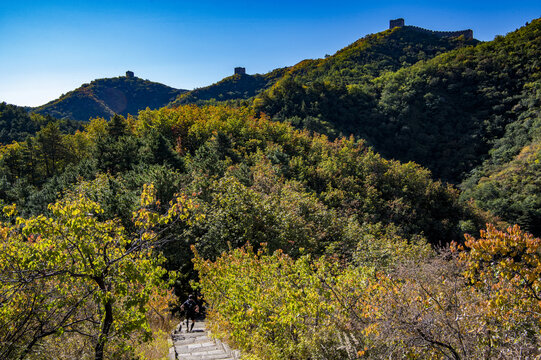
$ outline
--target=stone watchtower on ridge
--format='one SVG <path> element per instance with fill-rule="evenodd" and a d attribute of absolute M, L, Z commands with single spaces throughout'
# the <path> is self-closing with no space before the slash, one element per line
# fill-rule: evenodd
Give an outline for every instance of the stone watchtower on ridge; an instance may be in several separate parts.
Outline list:
<path fill-rule="evenodd" d="M 234 70 L 234 74 L 246 75 L 246 71 L 244 67 L 235 67 Z"/>
<path fill-rule="evenodd" d="M 405 22 L 403 18 L 397 18 L 399 19 L 390 20 L 390 25 L 389 29 L 393 29 L 395 27 L 403 27 L 405 26 Z"/>
<path fill-rule="evenodd" d="M 126 71 L 126 77 L 129 78 L 134 78 L 134 72 L 130 71 Z"/>

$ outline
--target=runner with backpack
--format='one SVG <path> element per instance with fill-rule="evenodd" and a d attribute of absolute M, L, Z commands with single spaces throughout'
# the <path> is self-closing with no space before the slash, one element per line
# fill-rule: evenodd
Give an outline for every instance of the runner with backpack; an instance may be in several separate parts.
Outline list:
<path fill-rule="evenodd" d="M 189 298 L 182 304 L 181 309 L 185 312 L 186 324 L 186 332 L 191 332 L 193 329 L 195 322 L 196 317 L 199 312 L 199 307 L 197 303 L 194 295 L 189 295 Z M 189 321 L 191 318 L 192 322 L 191 327 L 189 325 Z"/>

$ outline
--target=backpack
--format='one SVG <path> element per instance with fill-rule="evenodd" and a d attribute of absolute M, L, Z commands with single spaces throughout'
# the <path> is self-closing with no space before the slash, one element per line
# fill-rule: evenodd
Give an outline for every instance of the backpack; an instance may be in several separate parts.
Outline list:
<path fill-rule="evenodd" d="M 185 301 L 183 305 L 184 311 L 190 312 L 194 312 L 197 306 L 196 302 L 192 299 L 187 299 L 189 300 Z"/>

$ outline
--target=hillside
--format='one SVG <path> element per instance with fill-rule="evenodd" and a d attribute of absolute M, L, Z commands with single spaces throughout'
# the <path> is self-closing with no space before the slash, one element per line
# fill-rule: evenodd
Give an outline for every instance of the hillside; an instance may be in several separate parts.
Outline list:
<path fill-rule="evenodd" d="M 335 84 L 347 85 L 364 83 L 386 71 L 394 71 L 413 64 L 420 60 L 425 60 L 452 49 L 477 43 L 477 40 L 466 40 L 462 38 L 442 38 L 418 30 L 412 27 L 403 27 L 384 31 L 380 33 L 366 36 L 331 56 L 315 60 L 305 60 L 291 67 L 277 69 L 265 74 L 235 74 L 209 86 L 188 91 L 174 89 L 164 85 L 135 77 L 124 77 L 97 79 L 70 92 L 53 101 L 33 109 L 37 113 L 50 115 L 56 118 L 88 121 L 90 117 L 102 117 L 109 118 L 116 113 L 124 115 L 135 114 L 146 107 L 158 108 L 167 104 L 174 106 L 191 103 L 200 104 L 251 99 L 281 80 L 291 77 L 307 83 L 323 81 Z"/>
<path fill-rule="evenodd" d="M 25 107 L 21 107 L 4 103 L 0 103 L 0 144 L 8 144 L 14 141 L 23 141 L 29 136 L 35 135 L 38 131 L 49 123 L 56 122 L 61 130 L 66 133 L 72 133 L 76 130 L 81 129 L 81 123 L 74 121 L 59 121 L 49 115 L 45 116 L 33 113 L 29 113 L 29 108 Z"/>
<path fill-rule="evenodd" d="M 136 114 L 140 110 L 147 108 L 158 108 L 165 105 L 176 96 L 186 91 L 172 88 L 165 85 L 134 77 L 123 77 L 97 79 L 66 94 L 55 100 L 34 109 L 37 114 L 47 114 L 60 119 L 67 119 L 87 121 L 91 118 L 100 117 L 109 118 L 115 114 Z"/>
<path fill-rule="evenodd" d="M 177 106 L 183 104 L 204 104 L 213 101 L 219 102 L 233 100 L 245 100 L 253 97 L 276 82 L 279 78 L 283 76 L 287 69 L 277 69 L 269 73 L 263 75 L 259 74 L 252 75 L 246 74 L 237 74 L 227 77 L 216 83 L 209 86 L 192 90 L 178 96 L 175 100 L 170 103 L 171 106 Z"/>
<path fill-rule="evenodd" d="M 537 235 L 541 235 L 541 184 L 539 180 L 541 176 L 541 80 L 529 85 L 525 95 L 515 107 L 521 111 L 517 119 L 506 127 L 504 136 L 496 141 L 490 151 L 489 157 L 482 165 L 475 169 L 461 185 L 463 190 L 462 197 L 466 201 L 472 199 L 479 208 L 490 211 L 506 222 L 519 224 L 524 229 Z"/>
<path fill-rule="evenodd" d="M 214 84 L 179 95 L 170 105 L 189 104 L 187 103 L 204 104 L 211 100 L 217 101 L 242 100 L 250 98 L 260 93 L 282 79 L 292 77 L 304 83 L 309 83 L 315 81 L 323 81 L 335 84 L 352 84 L 363 83 L 377 76 L 386 71 L 394 71 L 422 60 L 429 59 L 441 53 L 460 47 L 479 43 L 475 40 L 467 40 L 463 38 L 443 38 L 424 32 L 412 27 L 399 27 L 363 37 L 352 44 L 323 59 L 304 60 L 291 67 L 276 69 L 266 74 L 244 75 L 237 74 L 226 78 Z"/>
<path fill-rule="evenodd" d="M 386 72 L 410 66 L 422 60 L 428 60 L 440 54 L 454 49 L 479 43 L 476 39 L 469 40 L 462 37 L 440 37 L 413 27 L 407 26 L 403 27 L 397 27 L 363 37 L 352 44 L 338 51 L 333 55 L 323 59 L 311 60 L 305 60 L 290 68 L 288 74 L 305 83 L 317 81 L 343 85 L 349 85 L 363 83 Z"/>
<path fill-rule="evenodd" d="M 528 92 L 529 84 L 538 80 L 541 74 L 539 60 L 541 53 L 541 20 L 534 20 L 531 24 L 505 36 L 498 37 L 493 41 L 450 51 L 433 58 L 393 72 L 387 72 L 366 84 L 350 85 L 336 85 L 323 82 L 324 76 L 311 84 L 299 78 L 278 83 L 272 88 L 260 94 L 254 103 L 257 109 L 278 120 L 290 122 L 300 127 L 331 134 L 353 134 L 364 139 L 379 152 L 385 156 L 403 161 L 414 161 L 427 167 L 439 178 L 453 182 L 459 182 L 487 156 L 492 142 L 501 137 L 507 125 L 516 121 L 520 114 L 520 107 L 515 107 Z"/>
<path fill-rule="evenodd" d="M 518 106 L 521 100 L 530 95 L 531 84 L 541 79 L 541 68 L 539 62 L 541 55 L 541 20 L 538 19 L 516 31 L 479 45 L 449 52 L 424 63 L 420 63 L 378 79 L 376 127 L 367 127 L 376 149 L 385 155 L 404 161 L 415 161 L 431 169 L 437 177 L 452 181 L 460 181 L 467 173 L 480 164 L 488 154 L 493 143 L 504 135 L 506 126 L 516 121 L 521 115 L 523 108 Z"/>
<path fill-rule="evenodd" d="M 477 206 L 491 212 L 507 223 L 517 223 L 524 229 L 534 234 L 541 234 L 541 225 L 539 221 L 541 214 L 541 141 L 537 140 L 524 147 L 511 161 L 492 168 L 488 171 L 484 172 L 482 177 L 462 194 L 463 199 L 473 198 Z"/>

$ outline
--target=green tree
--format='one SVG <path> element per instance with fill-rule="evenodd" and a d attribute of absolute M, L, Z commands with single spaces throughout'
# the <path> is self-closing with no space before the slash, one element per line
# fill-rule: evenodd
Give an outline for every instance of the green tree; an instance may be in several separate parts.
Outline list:
<path fill-rule="evenodd" d="M 154 210 L 160 205 L 155 201 L 154 186 L 145 186 L 141 198 L 140 209 L 132 215 L 137 230 L 129 234 L 117 219 L 101 220 L 103 209 L 85 195 L 83 188 L 93 186 L 87 182 L 65 199 L 49 206 L 50 217 L 42 215 L 26 219 L 19 217 L 12 222 L 3 223 L 0 228 L 0 295 L 0 356 L 5 359 L 24 359 L 45 337 L 67 335 L 88 337 L 93 345 L 93 357 L 97 360 L 111 357 L 106 354 L 119 354 L 127 349 L 126 337 L 134 332 L 140 332 L 142 341 L 148 339 L 148 328 L 145 305 L 155 296 L 166 289 L 164 258 L 153 250 L 161 242 L 156 228 L 180 221 L 188 222 L 193 205 L 183 197 L 176 197 L 166 212 L 161 215 Z M 15 207 L 11 206 L 4 209 L 6 216 L 14 215 Z"/>
<path fill-rule="evenodd" d="M 98 168 L 103 171 L 108 171 L 112 173 L 116 173 L 129 170 L 142 159 L 138 150 L 141 145 L 141 141 L 129 129 L 127 121 L 121 115 L 115 115 L 107 124 L 106 129 L 106 133 L 98 136 L 95 143 L 94 156 L 97 160 Z"/>
<path fill-rule="evenodd" d="M 41 130 L 36 134 L 36 141 L 45 166 L 47 178 L 48 177 L 56 173 L 59 162 L 66 157 L 67 153 L 63 143 L 63 136 L 64 136 L 60 130 L 58 123 L 49 123 Z"/>

